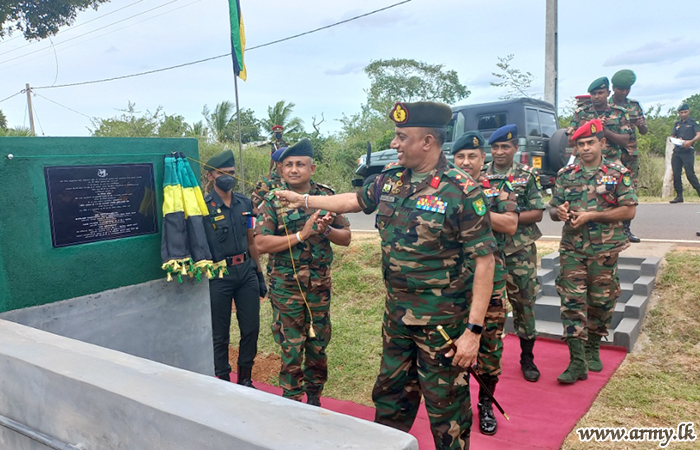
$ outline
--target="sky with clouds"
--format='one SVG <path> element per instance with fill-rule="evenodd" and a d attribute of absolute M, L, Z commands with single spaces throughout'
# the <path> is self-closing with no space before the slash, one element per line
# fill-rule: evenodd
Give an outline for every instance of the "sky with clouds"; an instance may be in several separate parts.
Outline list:
<path fill-rule="evenodd" d="M 514 54 L 513 66 L 534 75 L 533 95 L 544 97 L 545 0 L 413 0 L 385 11 L 312 34 L 260 48 L 254 47 L 324 26 L 397 3 L 402 0 L 240 0 L 249 51 L 244 55 L 249 79 L 238 84 L 241 108 L 252 108 L 259 119 L 267 115 L 267 107 L 281 100 L 296 103 L 294 114 L 304 120 L 308 132 L 314 117 L 326 119 L 320 127 L 323 134 L 339 131 L 341 116 L 358 113 L 370 83 L 362 68 L 378 59 L 411 58 L 457 71 L 461 82 L 472 91 L 460 104 L 479 103 L 496 100 L 505 92 L 490 86 L 499 57 Z M 132 101 L 138 111 L 155 111 L 160 105 L 167 114 L 181 114 L 189 123 L 203 120 L 201 112 L 205 103 L 211 109 L 222 100 L 235 100 L 231 58 L 225 57 L 160 73 L 107 82 L 57 88 L 52 86 L 112 78 L 191 62 L 230 53 L 227 0 L 115 0 L 98 8 L 80 13 L 73 27 L 64 27 L 56 37 L 29 43 L 17 34 L 0 41 L 0 101 L 22 90 L 27 82 L 36 89 L 32 98 L 38 135 L 52 136 L 88 136 L 92 117 L 108 118 L 119 114 Z M 591 81 L 624 68 L 635 70 L 638 79 L 630 94 L 646 108 L 659 103 L 665 109 L 678 106 L 682 99 L 700 92 L 700 37 L 682 19 L 700 15 L 700 1 L 681 0 L 665 5 L 649 0 L 591 0 L 584 2 L 559 1 L 559 108 L 565 107 L 569 98 L 585 92 Z M 20 94 L 0 103 L 10 126 L 28 126 L 26 95 Z"/>

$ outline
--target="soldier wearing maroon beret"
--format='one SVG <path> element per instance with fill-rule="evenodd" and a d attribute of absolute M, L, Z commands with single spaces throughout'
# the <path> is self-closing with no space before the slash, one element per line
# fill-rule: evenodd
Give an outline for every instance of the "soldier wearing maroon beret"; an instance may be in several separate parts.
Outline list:
<path fill-rule="evenodd" d="M 630 220 L 635 216 L 637 199 L 628 170 L 622 164 L 607 161 L 602 155 L 606 142 L 602 120 L 594 119 L 580 126 L 572 136 L 578 156 L 576 163 L 559 170 L 549 212 L 552 220 L 565 222 L 560 245 L 560 272 L 555 284 L 561 299 L 561 317 L 564 328 L 563 336 L 570 350 L 570 362 L 567 368 L 558 378 L 559 383 L 570 384 L 587 379 L 588 371 L 599 372 L 603 369 L 599 354 L 601 338 L 607 336 L 616 300 L 621 292 L 617 271 L 618 254 L 629 246 L 621 221 Z"/>

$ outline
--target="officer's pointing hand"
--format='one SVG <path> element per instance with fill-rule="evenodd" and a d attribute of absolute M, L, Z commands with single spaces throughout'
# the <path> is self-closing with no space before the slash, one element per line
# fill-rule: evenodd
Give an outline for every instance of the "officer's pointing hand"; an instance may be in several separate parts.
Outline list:
<path fill-rule="evenodd" d="M 469 367 L 476 362 L 480 337 L 480 336 L 467 329 L 454 343 L 456 350 L 452 349 L 444 355 L 452 360 L 452 365 L 457 365 L 463 368 Z"/>
<path fill-rule="evenodd" d="M 283 206 L 286 206 L 294 208 L 299 208 L 305 206 L 304 198 L 303 195 L 297 193 L 292 191 L 286 190 L 279 190 L 274 193 L 281 202 Z"/>

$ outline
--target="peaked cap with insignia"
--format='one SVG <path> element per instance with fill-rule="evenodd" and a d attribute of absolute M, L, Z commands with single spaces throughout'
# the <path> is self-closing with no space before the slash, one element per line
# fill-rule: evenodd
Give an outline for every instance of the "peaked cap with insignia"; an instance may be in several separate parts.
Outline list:
<path fill-rule="evenodd" d="M 509 141 L 518 137 L 518 132 L 516 124 L 507 124 L 493 132 L 488 141 L 489 145 L 493 144 L 495 142 Z"/>
<path fill-rule="evenodd" d="M 483 149 L 485 142 L 485 140 L 483 136 L 480 132 L 475 130 L 471 130 L 466 132 L 459 137 L 454 143 L 452 149 L 452 154 L 456 154 L 458 152 L 462 150 L 469 149 Z"/>
<path fill-rule="evenodd" d="M 594 91 L 594 90 L 603 89 L 609 89 L 610 85 L 610 83 L 607 77 L 602 77 L 597 79 L 590 84 L 588 88 L 588 92 L 590 93 Z"/>
<path fill-rule="evenodd" d="M 396 125 L 396 127 L 412 127 L 443 128 L 448 124 L 452 117 L 452 109 L 447 105 L 442 103 L 432 102 L 421 102 L 407 103 L 397 102 L 390 112 L 389 117 Z"/>
<path fill-rule="evenodd" d="M 572 135 L 571 140 L 575 141 L 581 138 L 583 138 L 598 135 L 599 133 L 603 133 L 603 127 L 602 122 L 598 119 L 594 119 L 588 122 L 587 122 L 576 130 L 576 132 Z"/>
<path fill-rule="evenodd" d="M 288 157 L 295 156 L 308 156 L 313 158 L 313 148 L 310 139 L 304 138 L 295 144 L 291 146 L 287 147 L 279 154 L 278 158 L 278 162 L 281 162 Z"/>
<path fill-rule="evenodd" d="M 635 83 L 636 79 L 635 73 L 631 70 L 627 69 L 624 69 L 619 71 L 614 74 L 611 80 L 613 86 L 622 89 L 627 89 L 631 87 Z"/>
<path fill-rule="evenodd" d="M 235 160 L 233 152 L 230 150 L 226 150 L 209 159 L 206 164 L 206 169 L 211 172 L 212 170 L 227 167 L 235 167 Z"/>

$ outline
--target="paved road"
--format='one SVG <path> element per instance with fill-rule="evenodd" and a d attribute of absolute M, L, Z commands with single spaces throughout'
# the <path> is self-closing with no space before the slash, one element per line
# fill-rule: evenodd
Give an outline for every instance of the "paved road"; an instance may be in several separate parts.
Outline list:
<path fill-rule="evenodd" d="M 666 203 L 645 203 L 638 206 L 636 217 L 632 224 L 632 231 L 642 239 L 672 241 L 687 241 L 700 243 L 700 237 L 696 237 L 696 232 L 700 230 L 700 203 L 688 203 L 673 205 Z M 374 223 L 374 215 L 366 215 L 361 213 L 347 215 L 353 230 L 375 230 Z M 562 222 L 552 222 L 546 210 L 543 221 L 539 225 L 545 237 L 561 237 Z"/>

